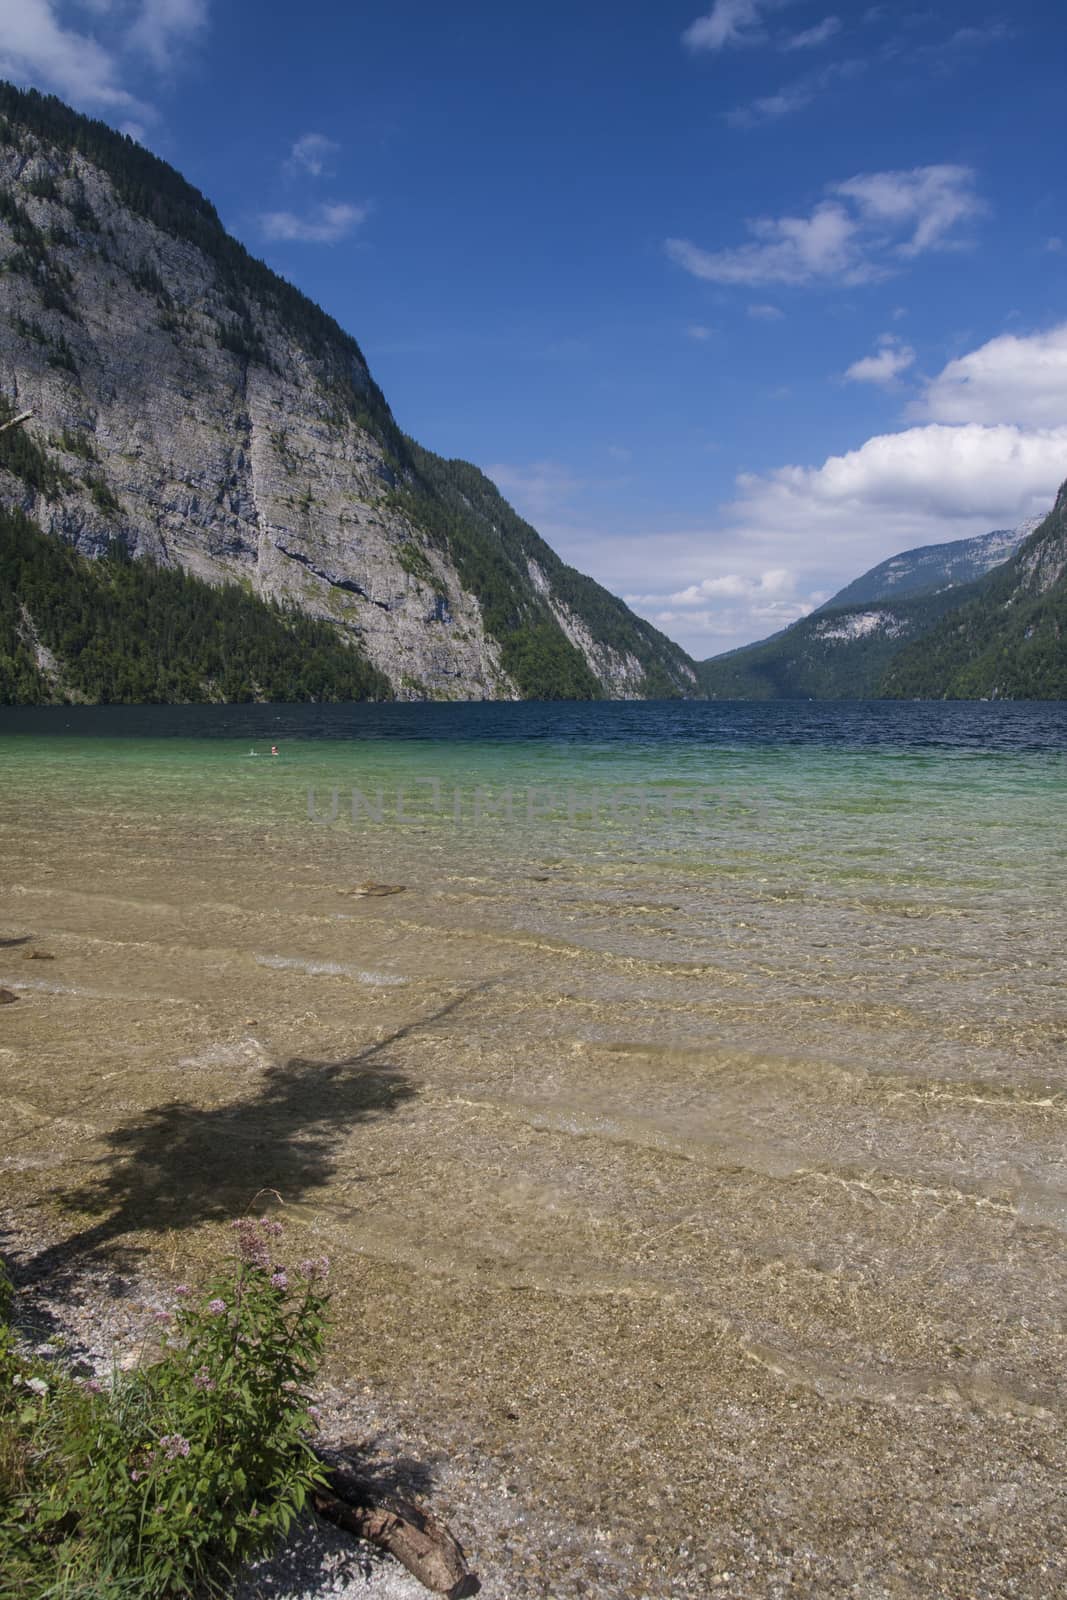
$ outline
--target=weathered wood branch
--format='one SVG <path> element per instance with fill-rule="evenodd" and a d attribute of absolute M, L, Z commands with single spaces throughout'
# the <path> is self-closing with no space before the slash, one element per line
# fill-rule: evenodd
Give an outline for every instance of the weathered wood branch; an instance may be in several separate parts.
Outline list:
<path fill-rule="evenodd" d="M 32 410 L 28 410 L 12 418 L 7 421 L 0 424 L 0 433 L 17 426 L 29 420 L 33 415 Z"/>
<path fill-rule="evenodd" d="M 382 1493 L 353 1473 L 337 1470 L 330 1462 L 323 1460 L 329 1471 L 328 1488 L 314 1492 L 311 1502 L 315 1512 L 357 1539 L 365 1540 L 388 1552 L 411 1572 L 426 1588 L 455 1600 L 478 1593 L 481 1583 L 468 1567 L 463 1550 L 449 1530 L 423 1509 L 392 1495 Z"/>

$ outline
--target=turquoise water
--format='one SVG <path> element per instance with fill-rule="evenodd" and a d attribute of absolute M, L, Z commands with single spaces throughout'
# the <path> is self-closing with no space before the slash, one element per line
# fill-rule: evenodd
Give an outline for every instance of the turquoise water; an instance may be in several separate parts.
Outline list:
<path fill-rule="evenodd" d="M 707 1045 L 825 1052 L 886 1071 L 1021 1080 L 1063 1065 L 1062 948 L 1067 934 L 1062 886 L 1067 855 L 1067 706 L 668 705 L 91 708 L 9 712 L 0 721 L 1 815 L 11 842 L 57 852 L 105 908 L 119 878 L 148 898 L 204 911 L 220 900 L 282 913 L 362 879 L 398 882 L 419 899 L 418 916 L 386 965 L 396 983 L 450 982 L 511 952 L 527 952 L 508 985 L 551 991 L 565 971 L 590 1009 L 590 1030 L 627 1044 L 653 1036 L 691 1050 Z M 330 938 L 305 951 L 274 949 L 271 960 L 337 960 Z M 634 1004 L 646 1014 L 634 1035 Z"/>
<path fill-rule="evenodd" d="M 551 1517 L 624 1544 L 656 1509 L 641 1594 L 703 1593 L 695 1559 L 746 1573 L 737 1594 L 770 1595 L 758 1561 L 783 1540 L 825 1562 L 842 1594 L 882 1594 L 854 1584 L 838 1509 L 842 1484 L 864 1484 L 863 1559 L 920 1573 L 910 1592 L 1007 1594 L 1037 1545 L 1059 1549 L 1051 1512 L 1063 1483 L 1067 1230 L 1067 706 L 731 706 L 67 708 L 0 713 L 0 985 L 20 998 L 0 1011 L 6 1150 L 0 1154 L 0 1197 L 21 1209 L 106 1202 L 105 1227 L 179 1252 L 208 1222 L 243 1209 L 267 1186 L 335 1264 L 341 1361 L 467 1437 L 472 1416 L 531 1501 L 551 1484 Z M 1019 1501 L 987 1514 L 991 1537 L 964 1549 L 955 1538 L 960 1503 L 992 1507 L 1019 1480 Z M 402 1087 L 393 1109 L 365 1115 L 366 1071 Z M 940 1529 L 937 1577 L 924 1589 L 931 1525 Z M 618 1593 L 640 1565 L 631 1547 L 619 1564 Z M 1054 1575 L 1026 1592 L 1058 1594 Z"/>
<path fill-rule="evenodd" d="M 638 813 L 666 843 L 714 828 L 740 811 L 788 826 L 790 809 L 808 805 L 826 819 L 853 811 L 923 810 L 932 823 L 953 802 L 980 827 L 1008 827 L 1032 806 L 1049 805 L 1051 826 L 1063 799 L 1067 741 L 1067 705 L 721 705 L 667 703 L 658 705 L 508 705 L 360 707 L 150 707 L 9 709 L 0 711 L 0 773 L 9 785 L 36 781 L 68 802 L 139 801 L 292 819 L 313 788 L 325 813 L 337 789 L 341 814 L 350 813 L 353 789 L 360 792 L 359 814 L 365 822 L 383 812 L 393 823 L 415 810 L 423 821 L 490 822 L 506 815 L 510 828 L 541 817 L 634 823 Z"/>
<path fill-rule="evenodd" d="M 37 811 L 40 827 L 52 829 L 107 816 L 112 827 L 131 827 L 148 812 L 194 830 L 210 819 L 248 830 L 280 829 L 296 849 L 321 848 L 340 837 L 461 862 L 473 857 L 500 874 L 557 853 L 595 873 L 684 871 L 708 879 L 757 872 L 761 882 L 896 889 L 923 887 L 950 899 L 981 888 L 1005 904 L 1027 902 L 1035 929 L 1055 909 L 1067 841 L 1067 707 L 1060 705 L 663 706 L 583 706 L 56 708 L 0 712 L 0 805 Z"/>

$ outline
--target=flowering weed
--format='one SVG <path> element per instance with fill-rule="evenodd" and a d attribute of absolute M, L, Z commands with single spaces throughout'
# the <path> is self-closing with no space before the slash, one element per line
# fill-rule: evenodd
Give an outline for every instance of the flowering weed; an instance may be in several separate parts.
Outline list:
<path fill-rule="evenodd" d="M 236 1566 L 267 1549 L 285 1534 L 323 1474 L 307 1440 L 315 1425 L 307 1397 L 323 1347 L 327 1302 L 325 1257 L 290 1275 L 275 1259 L 282 1227 L 266 1218 L 234 1224 L 235 1258 L 230 1269 L 196 1296 L 185 1285 L 160 1323 L 163 1350 L 128 1372 L 116 1370 L 110 1385 L 84 1380 L 60 1361 L 32 1359 L 21 1353 L 5 1321 L 0 1317 L 0 1594 L 40 1600 L 57 1593 L 72 1599 L 176 1596 L 219 1589 Z"/>

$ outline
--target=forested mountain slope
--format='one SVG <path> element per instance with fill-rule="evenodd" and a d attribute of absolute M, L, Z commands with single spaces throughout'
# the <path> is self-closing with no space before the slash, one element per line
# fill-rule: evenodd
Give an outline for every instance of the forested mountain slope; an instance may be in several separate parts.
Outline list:
<path fill-rule="evenodd" d="M 1067 482 L 1060 490 L 1053 510 L 1019 548 L 1013 558 L 974 587 L 970 599 L 898 655 L 886 672 L 880 691 L 891 697 L 957 698 L 1067 699 Z"/>
<path fill-rule="evenodd" d="M 936 686 L 942 666 L 932 664 L 924 653 L 924 641 L 952 637 L 952 619 L 959 613 L 974 620 L 978 629 L 989 625 L 982 601 L 1015 571 L 1044 523 L 1032 521 L 1017 529 L 905 552 L 869 570 L 816 611 L 768 639 L 698 664 L 700 691 L 714 699 L 802 699 L 863 698 L 943 692 Z M 1022 636 L 1014 642 L 1029 665 L 1010 681 L 1033 684 L 1031 691 L 1015 688 L 1001 692 L 1046 698 L 1045 685 L 1059 681 L 1051 666 L 1061 648 L 1047 628 L 1041 633 L 1043 656 Z M 951 693 L 983 695 L 986 689 L 963 689 L 961 677 Z M 958 639 L 953 649 L 962 652 L 957 665 L 966 657 L 966 648 Z M 945 646 L 938 646 L 940 661 L 948 662 Z M 904 687 L 925 680 L 929 689 Z"/>

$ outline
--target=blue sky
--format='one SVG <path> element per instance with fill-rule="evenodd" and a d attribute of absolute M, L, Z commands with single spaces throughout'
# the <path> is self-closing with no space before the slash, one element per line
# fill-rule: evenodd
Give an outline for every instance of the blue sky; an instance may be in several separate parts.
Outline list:
<path fill-rule="evenodd" d="M 44 87 L 136 134 L 212 197 L 229 228 L 355 333 L 402 426 L 433 450 L 477 461 L 558 549 L 701 657 L 770 633 L 896 549 L 1014 524 L 1046 507 L 1067 470 L 1066 8 L 1060 0 L 875 5 L 805 0 L 538 0 L 538 4 L 209 0 L 0 0 L 0 74 Z"/>

